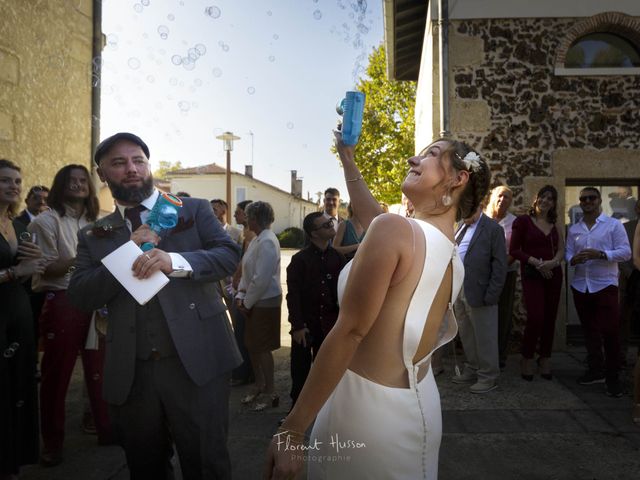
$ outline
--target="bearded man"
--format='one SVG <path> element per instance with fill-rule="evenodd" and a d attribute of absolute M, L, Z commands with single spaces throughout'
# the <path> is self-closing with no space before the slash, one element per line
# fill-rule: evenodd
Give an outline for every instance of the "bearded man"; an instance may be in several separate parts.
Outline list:
<path fill-rule="evenodd" d="M 132 479 L 172 477 L 169 453 L 175 440 L 184 479 L 231 478 L 231 470 L 227 444 L 229 382 L 230 372 L 241 361 L 216 283 L 234 272 L 239 260 L 239 248 L 222 229 L 207 200 L 183 197 L 177 226 L 158 235 L 144 222 L 158 199 L 149 166 L 149 149 L 142 139 L 132 133 L 118 133 L 99 143 L 94 156 L 100 178 L 107 183 L 116 202 L 116 211 L 100 221 L 100 229 L 90 226 L 80 231 L 76 267 L 69 286 L 69 295 L 74 303 L 85 310 L 92 310 L 107 305 L 108 322 L 104 390 L 118 439 L 124 449 Z M 156 247 L 138 256 L 131 267 L 135 278 L 144 279 L 159 271 L 169 276 L 170 282 L 145 305 L 139 305 L 101 263 L 101 259 L 130 240 L 139 245 L 150 241 Z"/>

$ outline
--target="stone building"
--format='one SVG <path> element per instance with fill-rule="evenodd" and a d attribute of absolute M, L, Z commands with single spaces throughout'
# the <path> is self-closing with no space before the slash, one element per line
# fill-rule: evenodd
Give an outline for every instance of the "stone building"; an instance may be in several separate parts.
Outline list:
<path fill-rule="evenodd" d="M 416 108 L 416 150 L 420 150 L 446 130 L 478 149 L 490 162 L 494 184 L 508 184 L 515 192 L 515 210 L 528 206 L 541 186 L 552 183 L 559 191 L 558 211 L 562 228 L 575 219 L 578 192 L 581 186 L 592 185 L 602 188 L 604 212 L 614 214 L 621 190 L 630 192 L 637 199 L 640 182 L 640 3 L 635 0 L 585 1 L 469 0 L 445 1 L 384 0 L 385 36 L 390 78 L 418 81 Z M 563 293 L 556 338 L 563 346 L 567 329 L 577 325 L 571 297 Z M 447 28 L 440 28 L 439 3 L 450 5 L 442 17 Z M 442 56 L 439 37 L 442 30 L 446 54 Z M 626 215 L 618 213 L 624 222 L 633 213 Z"/>
<path fill-rule="evenodd" d="M 76 163 L 91 167 L 92 140 L 95 130 L 92 120 L 94 114 L 92 81 L 94 49 L 94 24 L 93 7 L 97 0 L 0 0 L 0 157 L 10 159 L 22 167 L 25 194 L 29 187 L 36 184 L 50 185 L 55 173 L 65 164 Z M 98 22 L 97 35 L 101 36 Z"/>

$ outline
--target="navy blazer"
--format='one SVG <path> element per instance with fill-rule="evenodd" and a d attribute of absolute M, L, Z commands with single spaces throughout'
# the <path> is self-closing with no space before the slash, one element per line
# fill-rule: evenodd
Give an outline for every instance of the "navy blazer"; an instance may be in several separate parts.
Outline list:
<path fill-rule="evenodd" d="M 499 301 L 506 277 L 507 269 L 507 259 L 504 232 L 503 228 L 496 222 L 482 213 L 479 220 L 464 257 L 465 274 L 463 287 L 467 303 L 472 307 L 496 305 Z"/>
<path fill-rule="evenodd" d="M 180 253 L 189 263 L 193 270 L 191 278 L 173 278 L 157 295 L 180 359 L 186 371 L 195 384 L 202 385 L 221 374 L 230 371 L 242 362 L 225 310 L 216 287 L 218 281 L 233 274 L 240 260 L 240 250 L 215 217 L 208 200 L 183 197 L 179 224 L 172 230 L 162 233 L 158 248 L 168 252 Z M 136 358 L 136 333 L 135 300 L 101 263 L 101 259 L 128 241 L 131 234 L 119 212 L 116 211 L 98 222 L 102 225 L 111 225 L 111 232 L 102 235 L 90 225 L 80 230 L 78 249 L 74 271 L 67 292 L 72 303 L 87 312 L 107 306 L 108 316 L 104 378 L 104 398 L 110 404 L 121 405 L 126 401 L 133 382 Z"/>

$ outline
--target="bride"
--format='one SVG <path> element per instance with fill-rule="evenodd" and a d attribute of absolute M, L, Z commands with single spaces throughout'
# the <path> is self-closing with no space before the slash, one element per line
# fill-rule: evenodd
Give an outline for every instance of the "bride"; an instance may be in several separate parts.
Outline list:
<path fill-rule="evenodd" d="M 269 447 L 265 478 L 294 479 L 307 460 L 309 479 L 348 479 L 361 478 L 400 479 L 437 478 L 438 454 L 441 437 L 441 413 L 439 396 L 430 365 L 432 352 L 454 337 L 457 330 L 451 307 L 462 284 L 463 266 L 455 252 L 454 222 L 475 212 L 489 188 L 490 173 L 486 163 L 467 144 L 449 139 L 438 139 L 417 155 L 407 160 L 409 170 L 401 189 L 415 207 L 415 221 L 393 214 L 382 214 L 379 204 L 369 191 L 354 161 L 354 147 L 343 145 L 340 134 L 336 132 L 336 146 L 342 162 L 354 214 L 367 231 L 355 257 L 342 271 L 338 284 L 340 311 L 337 323 L 326 338 L 295 406 L 274 436 Z M 309 439 L 304 434 L 315 418 L 314 427 Z"/>

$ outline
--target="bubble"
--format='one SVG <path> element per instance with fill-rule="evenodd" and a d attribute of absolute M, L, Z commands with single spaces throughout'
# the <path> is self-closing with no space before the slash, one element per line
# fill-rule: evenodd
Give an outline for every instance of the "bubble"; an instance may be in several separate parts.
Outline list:
<path fill-rule="evenodd" d="M 222 50 L 225 52 L 228 52 L 230 48 L 229 45 L 226 44 L 222 46 Z"/>
<path fill-rule="evenodd" d="M 255 88 L 251 86 L 247 88 L 247 93 L 251 95 L 253 95 L 255 92 Z"/>
<path fill-rule="evenodd" d="M 361 11 L 359 12 L 365 13 L 367 9 L 367 1 L 365 0 L 357 0 L 357 4 L 353 6 L 356 10 L 357 11 Z"/>
<path fill-rule="evenodd" d="M 164 26 L 165 25 L 160 25 L 157 30 L 159 34 L 162 39 L 167 39 L 168 35 L 169 35 L 169 31 L 168 27 Z"/>
<path fill-rule="evenodd" d="M 212 72 L 213 76 L 217 78 L 221 77 L 222 75 L 222 70 L 219 68 L 217 67 L 212 70 Z"/>
<path fill-rule="evenodd" d="M 319 10 L 315 10 L 313 13 L 313 18 L 317 20 L 320 20 L 322 17 L 322 12 Z"/>
<path fill-rule="evenodd" d="M 183 60 L 183 68 L 188 71 L 191 71 L 195 69 L 195 62 L 192 61 L 188 62 L 184 62 Z"/>
<path fill-rule="evenodd" d="M 94 87 L 98 87 L 100 84 L 100 79 L 99 75 L 95 74 L 92 74 L 92 86 Z"/>
<path fill-rule="evenodd" d="M 287 129 L 291 129 L 290 130 L 294 128 L 294 123 L 292 122 L 288 122 L 286 125 Z"/>
<path fill-rule="evenodd" d="M 272 16 L 272 11 L 269 10 L 265 13 L 269 16 Z"/>
<path fill-rule="evenodd" d="M 143 11 L 143 5 L 141 4 L 136 3 L 133 7 L 135 12 L 140 13 Z"/>
<path fill-rule="evenodd" d="M 150 0 L 141 0 L 141 4 L 144 6 L 149 6 L 150 2 Z"/>
<path fill-rule="evenodd" d="M 128 65 L 131 69 L 136 70 L 140 67 L 141 63 L 139 59 L 135 57 L 132 57 L 128 59 Z"/>
<path fill-rule="evenodd" d="M 195 46 L 195 50 L 197 51 L 199 55 L 204 55 L 206 52 L 206 46 L 203 44 L 196 44 Z"/>
<path fill-rule="evenodd" d="M 278 34 L 274 34 L 273 37 L 274 40 L 278 40 L 279 39 L 279 35 Z"/>
<path fill-rule="evenodd" d="M 269 61 L 271 62 L 275 62 L 275 58 L 276 60 L 275 56 L 272 55 L 268 57 Z"/>
<path fill-rule="evenodd" d="M 167 17 L 168 20 L 170 21 L 174 21 L 175 19 L 175 15 L 171 14 L 170 13 Z"/>
<path fill-rule="evenodd" d="M 177 103 L 180 110 L 186 112 L 187 110 L 188 112 L 191 107 L 190 103 L 186 101 L 181 101 Z"/>
<path fill-rule="evenodd" d="M 363 24 L 359 24 L 358 27 L 358 31 L 363 34 L 367 34 L 369 32 L 369 28 L 367 27 Z"/>
<path fill-rule="evenodd" d="M 217 6 L 211 5 L 213 6 L 206 7 L 205 10 L 205 15 L 206 15 L 214 19 L 220 18 L 221 14 L 221 10 Z"/>
<path fill-rule="evenodd" d="M 149 83 L 153 83 L 155 82 L 155 78 L 151 75 L 148 75 L 146 79 Z"/>
<path fill-rule="evenodd" d="M 118 36 L 112 33 L 107 35 L 106 40 L 108 46 L 113 47 L 117 46 L 118 40 Z"/>
<path fill-rule="evenodd" d="M 178 84 L 178 81 L 176 77 L 171 77 L 169 80 L 170 85 L 175 86 Z"/>
<path fill-rule="evenodd" d="M 190 48 L 188 51 L 188 58 L 194 61 L 198 59 L 199 57 L 199 55 L 195 48 Z"/>
<path fill-rule="evenodd" d="M 171 59 L 172 63 L 177 66 L 182 64 L 182 57 L 179 55 L 173 55 Z"/>
<path fill-rule="evenodd" d="M 198 87 L 202 86 L 203 83 L 201 79 L 200 80 L 199 78 L 194 80 L 194 85 Z"/>

